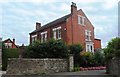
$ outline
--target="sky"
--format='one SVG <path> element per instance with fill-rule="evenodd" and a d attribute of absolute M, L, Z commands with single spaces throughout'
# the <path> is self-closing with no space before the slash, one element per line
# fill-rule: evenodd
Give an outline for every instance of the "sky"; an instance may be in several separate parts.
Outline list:
<path fill-rule="evenodd" d="M 111 39 L 118 36 L 118 0 L 66 0 L 62 1 L 56 0 L 18 0 L 6 0 L 2 1 L 0 0 L 0 37 L 4 38 L 2 39 L 4 40 L 10 37 L 11 41 L 14 37 L 16 40 L 16 44 L 19 45 L 26 44 L 24 45 L 29 45 L 29 33 L 36 29 L 35 28 L 36 22 L 40 22 L 43 25 L 65 15 L 70 13 L 71 7 L 71 2 L 75 2 L 77 6 L 77 10 L 82 9 L 83 11 L 86 15 L 95 28 L 94 30 L 95 34 L 95 37 L 102 40 L 102 47 L 104 48 Z"/>

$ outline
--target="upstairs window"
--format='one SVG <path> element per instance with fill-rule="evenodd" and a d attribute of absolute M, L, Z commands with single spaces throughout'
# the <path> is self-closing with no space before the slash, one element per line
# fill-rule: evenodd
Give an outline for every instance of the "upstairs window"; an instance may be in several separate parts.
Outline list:
<path fill-rule="evenodd" d="M 61 27 L 57 27 L 59 28 L 54 28 L 53 31 L 53 37 L 56 41 L 56 39 L 61 39 Z"/>
<path fill-rule="evenodd" d="M 83 16 L 78 15 L 78 24 L 83 25 L 85 25 L 85 17 Z"/>
<path fill-rule="evenodd" d="M 12 43 L 5 43 L 5 47 L 8 48 L 12 48 Z"/>
<path fill-rule="evenodd" d="M 47 31 L 43 32 L 41 34 L 41 42 L 43 42 L 47 41 Z"/>
<path fill-rule="evenodd" d="M 32 42 L 36 41 L 37 39 L 37 35 L 33 35 L 32 38 Z"/>
<path fill-rule="evenodd" d="M 85 30 L 85 35 L 86 39 L 85 37 L 86 41 L 91 41 L 91 31 L 87 30 Z"/>

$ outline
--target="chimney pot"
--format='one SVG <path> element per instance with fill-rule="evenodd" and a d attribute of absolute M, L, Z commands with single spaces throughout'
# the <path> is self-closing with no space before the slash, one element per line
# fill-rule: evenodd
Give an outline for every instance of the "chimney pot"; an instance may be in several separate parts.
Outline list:
<path fill-rule="evenodd" d="M 13 42 L 15 45 L 15 39 L 13 37 Z"/>

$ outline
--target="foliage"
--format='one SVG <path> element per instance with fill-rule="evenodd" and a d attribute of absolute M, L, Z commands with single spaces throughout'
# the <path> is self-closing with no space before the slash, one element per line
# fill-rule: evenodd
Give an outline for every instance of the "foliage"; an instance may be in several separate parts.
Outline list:
<path fill-rule="evenodd" d="M 94 65 L 94 56 L 92 52 L 83 52 L 81 53 L 80 62 L 80 66 L 85 67 L 90 67 Z"/>
<path fill-rule="evenodd" d="M 108 43 L 107 48 L 104 49 L 104 51 L 106 59 L 110 59 L 114 57 L 120 57 L 120 38 L 119 37 L 115 37 L 117 38 L 114 38 Z"/>
<path fill-rule="evenodd" d="M 68 56 L 67 46 L 62 40 L 58 40 L 50 39 L 49 41 L 41 43 L 38 41 L 27 47 L 26 48 L 27 52 L 26 53 L 26 57 L 33 58 L 64 58 Z"/>
<path fill-rule="evenodd" d="M 79 44 L 75 44 L 68 46 L 68 47 L 70 51 L 71 52 L 69 53 L 74 55 L 74 62 L 75 66 L 79 66 L 80 56 L 80 52 L 83 51 L 83 47 Z"/>
<path fill-rule="evenodd" d="M 95 66 L 104 66 L 105 64 L 105 57 L 103 51 L 102 53 L 102 49 L 97 51 L 94 53 L 94 60 Z"/>
<path fill-rule="evenodd" d="M 4 44 L 2 47 L 2 69 L 5 70 L 6 70 L 8 61 L 8 58 L 18 58 L 19 56 L 19 54 L 18 49 L 14 49 L 10 48 L 9 49 L 5 48 Z"/>
<path fill-rule="evenodd" d="M 73 69 L 74 72 L 80 71 L 80 67 L 74 67 L 74 71 Z"/>

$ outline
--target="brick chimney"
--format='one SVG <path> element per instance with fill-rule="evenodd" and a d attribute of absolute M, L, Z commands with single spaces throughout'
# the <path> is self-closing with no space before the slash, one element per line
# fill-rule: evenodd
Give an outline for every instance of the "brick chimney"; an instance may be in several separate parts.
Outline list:
<path fill-rule="evenodd" d="M 76 3 L 72 2 L 71 9 L 71 14 L 77 13 L 77 8 Z"/>
<path fill-rule="evenodd" d="M 36 23 L 36 30 L 37 30 L 41 27 L 41 23 L 37 22 Z"/>
<path fill-rule="evenodd" d="M 15 45 L 15 39 L 13 37 L 13 42 Z"/>

